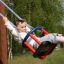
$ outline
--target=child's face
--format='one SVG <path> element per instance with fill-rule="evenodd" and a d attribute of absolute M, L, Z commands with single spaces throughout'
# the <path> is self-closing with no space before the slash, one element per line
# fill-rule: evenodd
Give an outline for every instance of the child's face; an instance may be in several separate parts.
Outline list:
<path fill-rule="evenodd" d="M 21 32 L 26 32 L 26 23 L 24 21 L 23 23 L 19 22 L 17 26 L 17 29 Z"/>

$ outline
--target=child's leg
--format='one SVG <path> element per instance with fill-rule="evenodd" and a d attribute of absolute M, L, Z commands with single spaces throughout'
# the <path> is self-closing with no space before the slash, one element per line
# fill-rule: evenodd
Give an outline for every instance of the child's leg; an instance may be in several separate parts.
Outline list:
<path fill-rule="evenodd" d="M 36 38 L 38 39 L 43 43 L 46 41 L 48 41 L 52 43 L 57 43 L 56 40 L 56 36 L 52 33 L 53 34 L 49 34 L 44 36 L 40 38 Z M 29 38 L 28 41 L 30 45 L 38 48 L 39 45 L 32 39 Z"/>
<path fill-rule="evenodd" d="M 52 43 L 57 43 L 56 37 L 57 33 L 51 33 L 49 34 L 42 37 L 41 37 L 40 41 L 41 39 L 41 42 L 48 41 Z"/>
<path fill-rule="evenodd" d="M 51 34 L 46 35 L 40 38 L 37 38 L 43 43 L 46 41 L 48 41 L 52 43 L 64 42 L 64 36 L 63 36 L 60 34 L 55 33 L 51 33 Z M 34 40 L 30 40 L 29 44 L 32 46 L 34 46 L 38 47 L 39 46 Z"/>

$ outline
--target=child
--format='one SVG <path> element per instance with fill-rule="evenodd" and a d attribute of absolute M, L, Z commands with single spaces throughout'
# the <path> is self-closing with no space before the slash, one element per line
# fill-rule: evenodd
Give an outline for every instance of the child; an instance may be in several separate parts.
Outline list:
<path fill-rule="evenodd" d="M 26 22 L 23 20 L 18 20 L 16 27 L 12 22 L 10 22 L 7 18 L 7 17 L 1 14 L 0 15 L 3 19 L 5 23 L 5 26 L 9 29 L 13 36 L 14 36 L 15 40 L 18 40 L 21 45 L 23 40 L 24 39 L 28 32 L 30 32 L 30 27 L 29 29 L 26 25 Z M 31 42 L 29 44 L 33 46 L 33 45 L 35 41 L 30 39 L 30 38 L 26 41 L 29 41 Z M 30 40 L 31 40 L 32 41 L 30 41 Z"/>
<path fill-rule="evenodd" d="M 11 32 L 14 36 L 16 40 L 20 40 L 19 41 L 22 45 L 22 40 L 24 39 L 27 34 L 28 31 L 29 33 L 30 29 L 26 26 L 26 22 L 23 21 L 25 20 L 19 20 L 17 24 L 17 26 L 16 26 L 7 19 L 8 18 L 2 15 L 0 15 L 3 19 L 5 23 L 5 25 Z M 60 42 L 63 43 L 64 41 L 64 36 L 61 35 L 63 34 L 53 33 L 49 33 L 49 34 L 40 38 L 37 37 L 41 42 L 48 41 L 52 43 L 56 43 Z M 31 46 L 35 46 L 36 45 L 35 41 L 29 37 L 29 39 L 27 40 Z M 39 45 L 36 46 L 37 48 L 38 46 Z"/>

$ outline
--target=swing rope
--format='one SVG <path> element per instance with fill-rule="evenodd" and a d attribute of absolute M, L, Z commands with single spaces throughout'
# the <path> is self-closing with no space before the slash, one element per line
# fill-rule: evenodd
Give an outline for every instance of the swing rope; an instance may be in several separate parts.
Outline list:
<path fill-rule="evenodd" d="M 0 0 L 0 4 L 1 2 L 4 6 L 5 7 L 13 14 L 15 15 L 15 18 L 16 16 L 19 20 L 23 20 L 20 16 L 13 11 L 7 4 L 4 3 L 6 2 L 1 1 L 3 0 Z M 28 24 L 26 25 L 30 28 L 34 28 Z"/>

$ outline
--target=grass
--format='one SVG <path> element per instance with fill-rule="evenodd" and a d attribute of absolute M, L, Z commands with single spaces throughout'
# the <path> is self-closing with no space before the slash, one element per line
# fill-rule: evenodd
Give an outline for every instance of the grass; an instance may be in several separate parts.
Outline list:
<path fill-rule="evenodd" d="M 15 56 L 14 55 L 13 60 L 8 60 L 8 64 L 64 64 L 64 49 L 62 48 L 58 48 L 60 49 L 55 49 L 53 53 L 51 55 L 47 56 L 47 58 L 43 60 L 41 60 L 37 58 L 32 58 L 34 57 L 30 54 L 21 55 Z"/>

